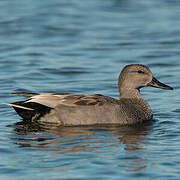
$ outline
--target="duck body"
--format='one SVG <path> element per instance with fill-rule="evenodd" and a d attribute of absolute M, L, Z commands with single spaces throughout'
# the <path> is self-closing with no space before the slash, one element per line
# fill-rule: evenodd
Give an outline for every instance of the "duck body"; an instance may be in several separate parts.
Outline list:
<path fill-rule="evenodd" d="M 22 101 L 13 103 L 13 107 L 20 116 L 26 121 L 33 122 L 46 123 L 55 123 L 58 125 L 70 126 L 75 125 L 82 125 L 105 124 L 119 124 L 123 125 L 130 124 L 134 124 L 148 120 L 152 118 L 152 112 L 149 106 L 144 99 L 140 98 L 126 99 L 128 98 L 116 99 L 101 95 L 80 95 L 66 94 L 68 95 L 60 94 L 39 94 L 32 97 L 26 101 Z M 28 96 L 28 94 L 23 94 L 23 96 Z"/>
<path fill-rule="evenodd" d="M 140 123 L 152 119 L 152 111 L 149 105 L 141 96 L 140 92 L 140 88 L 147 86 L 151 86 L 164 89 L 172 89 L 171 87 L 161 83 L 153 77 L 151 72 L 148 67 L 139 64 L 135 64 L 126 66 L 122 71 L 119 77 L 119 83 L 120 99 L 116 99 L 98 94 L 91 95 L 83 94 L 76 95 L 72 94 L 57 94 L 49 93 L 41 94 L 13 93 L 16 95 L 20 95 L 24 96 L 28 98 L 27 100 L 13 103 L 6 103 L 14 108 L 17 113 L 22 117 L 24 121 L 31 122 L 31 123 L 36 122 L 45 124 L 47 123 L 51 123 L 62 126 L 88 125 L 101 124 L 109 124 L 130 125 Z"/>

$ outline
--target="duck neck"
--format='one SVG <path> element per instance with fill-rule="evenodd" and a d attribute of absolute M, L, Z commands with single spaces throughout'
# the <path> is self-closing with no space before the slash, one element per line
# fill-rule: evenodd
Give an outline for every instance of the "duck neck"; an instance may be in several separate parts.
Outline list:
<path fill-rule="evenodd" d="M 140 90 L 138 89 L 124 88 L 119 88 L 120 94 L 120 98 L 126 98 L 130 99 L 131 98 L 135 98 L 140 99 L 141 98 L 142 99 L 140 92 Z"/>

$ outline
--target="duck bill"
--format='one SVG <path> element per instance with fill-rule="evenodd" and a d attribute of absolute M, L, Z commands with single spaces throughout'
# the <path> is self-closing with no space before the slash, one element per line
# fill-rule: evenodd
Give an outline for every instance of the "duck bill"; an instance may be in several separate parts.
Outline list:
<path fill-rule="evenodd" d="M 151 82 L 147 84 L 149 85 L 147 86 L 150 86 L 163 89 L 168 90 L 173 90 L 173 88 L 167 85 L 160 82 L 155 78 L 153 77 Z"/>

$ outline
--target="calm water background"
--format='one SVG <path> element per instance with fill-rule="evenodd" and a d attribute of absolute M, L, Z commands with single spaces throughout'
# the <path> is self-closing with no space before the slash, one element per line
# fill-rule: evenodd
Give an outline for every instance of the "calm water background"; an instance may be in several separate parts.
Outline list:
<path fill-rule="evenodd" d="M 0 87 L 1 102 L 11 102 L 24 99 L 20 97 L 15 97 L 7 93 L 14 92 L 58 92 L 81 93 L 98 93 L 118 98 L 117 79 L 120 71 L 128 63 L 142 63 L 148 65 L 159 80 L 175 87 L 175 91 L 168 91 L 152 88 L 143 88 L 142 94 L 152 107 L 154 114 L 154 120 L 152 124 L 139 127 L 79 127 L 54 129 L 43 131 L 25 128 L 18 128 L 12 124 L 22 121 L 10 107 L 4 105 L 0 105 L 0 179 L 8 179 L 19 180 L 23 179 L 32 180 L 41 179 L 45 180 L 68 179 L 162 179 L 180 179 L 180 69 L 180 0 L 158 0 L 114 0 L 108 1 L 96 0 L 86 1 L 60 0 L 44 1 L 30 0 L 26 1 L 18 0 L 0 0 Z"/>

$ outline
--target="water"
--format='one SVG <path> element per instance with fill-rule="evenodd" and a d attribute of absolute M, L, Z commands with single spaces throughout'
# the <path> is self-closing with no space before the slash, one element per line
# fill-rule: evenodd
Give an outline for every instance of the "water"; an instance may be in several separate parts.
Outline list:
<path fill-rule="evenodd" d="M 180 100 L 180 85 L 179 81 L 180 71 L 180 15 L 179 11 L 180 1 L 158 0 L 141 0 L 137 1 L 131 0 L 114 0 L 108 1 L 94 0 L 90 1 L 70 0 L 39 1 L 33 0 L 26 1 L 16 0 L 0 0 L 0 64 L 1 102 L 13 102 L 24 98 L 7 94 L 13 92 L 48 92 L 91 93 L 102 94 L 118 98 L 117 79 L 120 71 L 126 64 L 135 63 L 141 63 L 149 66 L 157 79 L 174 87 L 175 91 L 168 91 L 152 88 L 143 88 L 142 94 L 152 107 L 154 115 L 154 121 L 150 124 L 139 127 L 79 127 L 45 130 L 14 126 L 14 123 L 22 121 L 9 106 L 0 105 L 0 179 L 27 180 L 41 179 L 45 180 L 70 179 L 132 179 L 180 179 L 180 167 L 180 110 L 179 106 Z"/>

